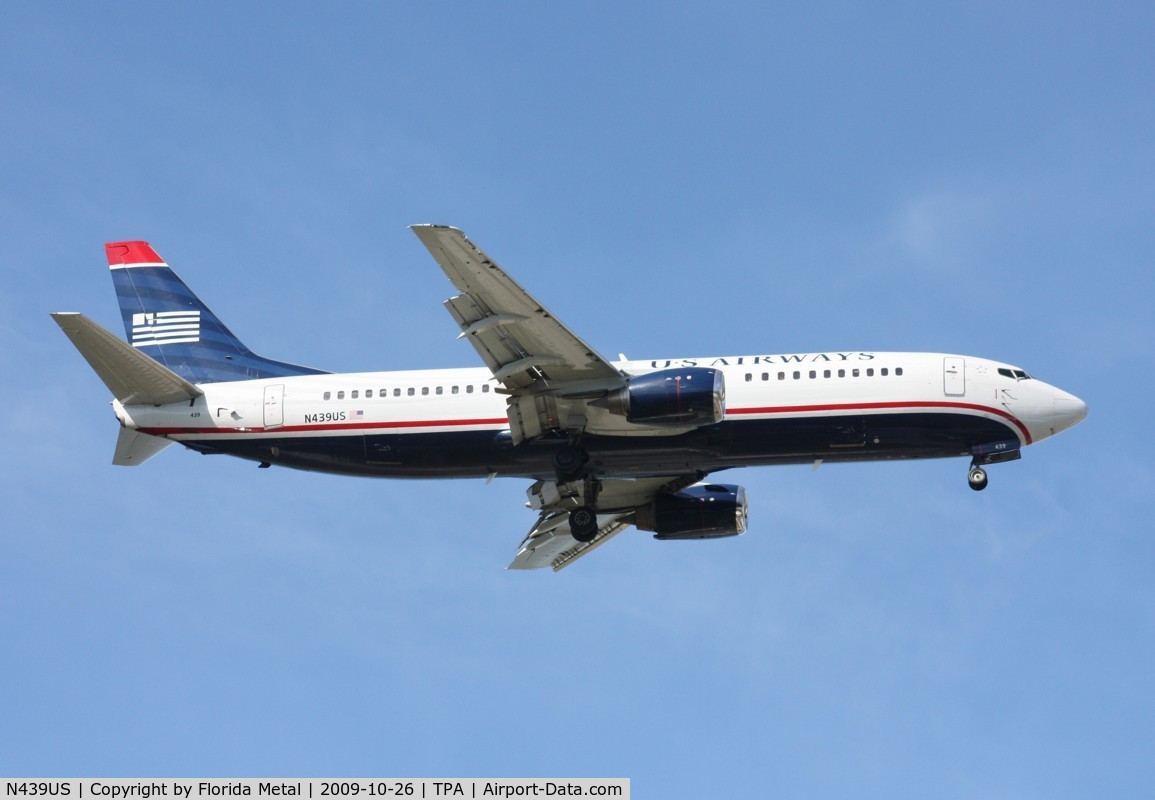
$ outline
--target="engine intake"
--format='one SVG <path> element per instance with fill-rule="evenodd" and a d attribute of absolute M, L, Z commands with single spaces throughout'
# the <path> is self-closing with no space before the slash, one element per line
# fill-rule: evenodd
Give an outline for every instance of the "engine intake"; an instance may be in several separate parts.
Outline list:
<path fill-rule="evenodd" d="M 611 413 L 625 417 L 629 422 L 659 426 L 703 426 L 721 422 L 725 413 L 725 389 L 723 372 L 710 368 L 684 368 L 663 370 L 630 378 L 626 386 L 613 392 L 597 404 L 608 409 Z"/>
<path fill-rule="evenodd" d="M 655 533 L 656 540 L 719 538 L 738 535 L 745 531 L 748 509 L 745 488 L 737 485 L 697 484 L 675 494 L 660 494 L 651 503 L 636 509 L 634 524 L 638 529 Z"/>

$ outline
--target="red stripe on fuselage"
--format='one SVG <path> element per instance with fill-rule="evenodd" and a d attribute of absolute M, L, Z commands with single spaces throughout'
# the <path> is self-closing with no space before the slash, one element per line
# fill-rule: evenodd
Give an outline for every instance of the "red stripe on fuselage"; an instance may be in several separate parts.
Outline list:
<path fill-rule="evenodd" d="M 265 434 L 272 435 L 284 433 L 431 428 L 478 426 L 507 426 L 508 418 L 486 418 L 482 419 L 398 421 L 285 426 L 274 428 L 203 428 L 195 427 L 153 428 L 139 428 L 141 433 L 159 436 L 173 435 L 252 434 Z M 1032 444 L 1032 437 L 1024 424 L 1005 410 L 976 404 L 941 401 L 893 401 L 887 402 L 785 406 L 726 409 L 726 416 L 751 415 L 790 414 L 837 411 L 849 412 L 875 410 L 938 408 L 976 411 L 1000 416 L 1012 422 L 1022 433 L 1026 444 Z"/>
<path fill-rule="evenodd" d="M 273 428 L 193 428 L 186 427 L 176 428 L 139 428 L 139 432 L 157 436 L 180 434 L 228 434 L 232 433 L 255 434 L 276 434 L 288 432 L 315 432 L 434 427 L 493 425 L 508 426 L 508 418 L 504 418 L 449 420 L 400 421 L 322 424 L 314 425 L 284 426 Z"/>

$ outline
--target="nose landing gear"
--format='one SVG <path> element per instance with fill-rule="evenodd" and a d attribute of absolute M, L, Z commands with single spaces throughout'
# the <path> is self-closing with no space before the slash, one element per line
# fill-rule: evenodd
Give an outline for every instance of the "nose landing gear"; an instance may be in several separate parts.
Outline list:
<path fill-rule="evenodd" d="M 973 446 L 971 449 L 972 459 L 968 476 L 968 484 L 972 490 L 980 491 L 986 488 L 988 484 L 987 473 L 982 469 L 983 465 L 1009 462 L 1021 458 L 1021 443 L 1017 440 L 1005 440 Z"/>
<path fill-rule="evenodd" d="M 968 476 L 968 484 L 972 490 L 980 491 L 986 488 L 988 484 L 988 478 L 986 473 L 979 465 L 972 463 Z"/>

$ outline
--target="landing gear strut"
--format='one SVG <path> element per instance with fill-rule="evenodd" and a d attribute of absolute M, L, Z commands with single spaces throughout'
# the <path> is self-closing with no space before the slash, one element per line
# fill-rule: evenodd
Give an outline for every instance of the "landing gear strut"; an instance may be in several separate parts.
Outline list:
<path fill-rule="evenodd" d="M 987 487 L 988 481 L 986 473 L 981 466 L 985 465 L 1003 463 L 1021 459 L 1021 446 L 1019 440 L 1006 440 L 975 445 L 971 449 L 972 459 L 968 476 L 968 484 L 974 491 L 981 491 Z"/>
<path fill-rule="evenodd" d="M 986 488 L 988 484 L 988 478 L 986 473 L 981 467 L 976 464 L 972 463 L 968 476 L 968 484 L 970 488 L 976 491 L 980 491 Z"/>
<path fill-rule="evenodd" d="M 598 531 L 597 510 L 597 499 L 601 486 L 595 475 L 586 473 L 589 454 L 582 445 L 580 435 L 575 435 L 569 443 L 555 451 L 552 461 L 558 484 L 573 484 L 581 479 L 582 485 L 580 493 L 575 495 L 582 504 L 570 511 L 568 521 L 571 535 L 577 542 L 586 543 L 593 541 Z"/>

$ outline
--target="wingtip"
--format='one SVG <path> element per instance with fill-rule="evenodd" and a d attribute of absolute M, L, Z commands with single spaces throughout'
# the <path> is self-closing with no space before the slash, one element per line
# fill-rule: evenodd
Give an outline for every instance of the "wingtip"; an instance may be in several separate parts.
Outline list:
<path fill-rule="evenodd" d="M 407 227 L 419 236 L 423 233 L 428 232 L 448 231 L 462 234 L 461 230 L 453 226 L 433 223 L 421 223 L 417 224 L 412 224 Z"/>
<path fill-rule="evenodd" d="M 67 331 L 71 328 L 75 328 L 75 323 L 84 318 L 80 312 L 50 312 L 50 316 L 55 323 L 63 330 Z"/>

